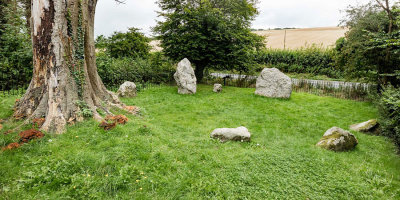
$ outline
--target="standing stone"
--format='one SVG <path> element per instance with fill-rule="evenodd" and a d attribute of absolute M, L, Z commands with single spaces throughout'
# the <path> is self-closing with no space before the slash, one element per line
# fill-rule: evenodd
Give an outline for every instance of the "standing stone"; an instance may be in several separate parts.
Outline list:
<path fill-rule="evenodd" d="M 337 127 L 334 127 L 325 132 L 322 139 L 317 143 L 317 147 L 318 146 L 325 149 L 335 151 L 348 151 L 354 149 L 358 143 L 358 141 L 354 135 L 349 132 Z"/>
<path fill-rule="evenodd" d="M 196 92 L 196 82 L 197 80 L 193 69 L 190 62 L 187 58 L 184 58 L 178 65 L 176 73 L 175 72 L 174 77 L 177 83 L 178 87 L 178 93 L 181 94 L 195 94 Z"/>
<path fill-rule="evenodd" d="M 222 92 L 222 85 L 220 84 L 214 84 L 214 87 L 213 92 L 218 93 Z"/>
<path fill-rule="evenodd" d="M 119 97 L 136 97 L 137 95 L 137 89 L 135 83 L 127 81 L 125 83 L 121 85 L 117 93 Z"/>
<path fill-rule="evenodd" d="M 242 126 L 243 127 L 233 128 L 223 128 L 215 129 L 210 135 L 211 138 L 219 139 L 221 142 L 225 142 L 229 140 L 234 141 L 249 142 L 250 140 L 251 135 L 247 128 Z"/>
<path fill-rule="evenodd" d="M 361 132 L 367 133 L 370 132 L 375 132 L 377 129 L 379 125 L 379 124 L 376 119 L 373 119 L 371 120 L 357 124 L 351 125 L 350 128 L 351 130 Z"/>
<path fill-rule="evenodd" d="M 256 90 L 255 94 L 258 95 L 273 98 L 290 98 L 292 91 L 292 83 L 291 78 L 287 76 L 275 68 L 265 68 L 261 73 L 257 80 L 256 86 Z"/>

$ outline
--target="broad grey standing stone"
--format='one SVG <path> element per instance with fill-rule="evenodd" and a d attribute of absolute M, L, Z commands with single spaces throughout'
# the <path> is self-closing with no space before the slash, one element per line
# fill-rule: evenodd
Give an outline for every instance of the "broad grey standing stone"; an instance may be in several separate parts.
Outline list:
<path fill-rule="evenodd" d="M 234 141 L 249 142 L 251 137 L 251 135 L 247 128 L 242 126 L 243 127 L 233 128 L 219 128 L 214 130 L 210 135 L 211 138 L 218 139 L 222 142 L 225 142 L 229 140 Z"/>
<path fill-rule="evenodd" d="M 265 68 L 261 73 L 257 80 L 256 86 L 256 90 L 255 94 L 258 95 L 273 98 L 290 98 L 292 91 L 292 83 L 291 78 L 286 75 L 275 68 Z"/>
<path fill-rule="evenodd" d="M 378 128 L 379 124 L 376 119 L 373 119 L 371 120 L 357 124 L 355 124 L 350 126 L 350 130 L 361 132 L 367 133 L 368 132 L 374 132 Z"/>
<path fill-rule="evenodd" d="M 190 62 L 186 57 L 185 59 L 178 63 L 176 74 L 175 72 L 174 76 L 174 80 L 175 79 L 178 86 L 178 93 L 181 94 L 195 94 L 196 92 L 196 84 L 197 80 L 193 69 Z"/>
<path fill-rule="evenodd" d="M 214 84 L 214 87 L 213 92 L 218 93 L 222 92 L 222 85 L 220 84 Z"/>
<path fill-rule="evenodd" d="M 325 149 L 335 151 L 348 151 L 354 149 L 358 143 L 358 141 L 354 135 L 349 132 L 337 127 L 334 127 L 325 132 L 325 133 L 322 138 L 317 144 L 317 146 L 318 146 Z"/>
<path fill-rule="evenodd" d="M 137 95 L 137 89 L 135 83 L 127 81 L 121 85 L 117 93 L 119 97 L 136 97 Z"/>

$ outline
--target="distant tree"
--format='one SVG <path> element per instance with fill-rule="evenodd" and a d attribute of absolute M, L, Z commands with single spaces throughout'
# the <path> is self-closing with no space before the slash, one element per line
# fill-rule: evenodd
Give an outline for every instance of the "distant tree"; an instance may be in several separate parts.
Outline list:
<path fill-rule="evenodd" d="M 108 38 L 103 35 L 100 35 L 96 38 L 95 43 L 95 47 L 99 49 L 106 49 L 108 44 L 109 43 Z"/>
<path fill-rule="evenodd" d="M 395 39 L 397 35 L 392 33 L 399 30 L 399 26 L 393 23 L 392 18 L 395 19 L 399 14 L 396 10 L 396 4 L 388 9 L 391 11 L 382 10 L 382 4 L 370 2 L 372 3 L 360 6 L 350 7 L 346 10 L 346 17 L 342 22 L 343 25 L 348 27 L 351 29 L 346 34 L 345 39 L 340 39 L 337 44 L 338 53 L 337 58 L 338 64 L 342 66 L 348 76 L 355 78 L 365 78 L 371 81 L 381 84 L 387 84 L 389 81 L 388 74 L 392 74 L 399 66 L 399 56 L 396 56 L 395 48 L 383 45 L 383 41 Z M 391 14 L 391 18 L 387 16 Z"/>
<path fill-rule="evenodd" d="M 29 82 L 32 72 L 32 49 L 29 31 L 26 26 L 26 21 L 24 17 L 24 8 L 15 0 L 11 0 L 5 5 L 1 5 L 0 42 L 0 72 L 2 75 L 0 78 L 0 85 L 8 87 L 10 79 L 18 77 L 18 81 L 22 84 Z"/>
<path fill-rule="evenodd" d="M 157 34 L 166 55 L 177 61 L 187 57 L 195 66 L 195 73 L 199 83 L 203 78 L 205 69 L 209 68 L 220 69 L 233 69 L 241 72 L 250 70 L 254 64 L 252 56 L 254 51 L 264 46 L 262 37 L 252 33 L 250 28 L 251 22 L 258 13 L 256 8 L 257 0 L 159 0 L 158 3 L 163 12 L 159 13 L 166 20 L 157 22 L 159 23 L 153 30 Z"/>
<path fill-rule="evenodd" d="M 149 53 L 151 48 L 149 44 L 150 39 L 147 37 L 136 28 L 131 28 L 125 33 L 119 32 L 115 32 L 111 37 L 107 38 L 98 37 L 96 41 L 98 41 L 97 45 L 103 44 L 110 55 L 115 58 L 128 57 L 147 57 Z"/>
<path fill-rule="evenodd" d="M 6 18 L 6 13 L 7 15 L 6 8 L 7 10 L 7 5 L 9 5 L 11 1 L 9 0 L 0 0 L 0 25 L 3 26 L 9 21 Z M 0 37 L 4 32 L 4 28 L 2 28 L 4 27 L 0 28 Z M 1 47 L 1 42 L 0 45 Z"/>
<path fill-rule="evenodd" d="M 375 0 L 376 2 L 386 13 L 389 21 L 388 34 L 391 34 L 393 30 L 394 18 L 395 18 L 393 14 L 392 7 L 391 8 L 389 0 Z"/>

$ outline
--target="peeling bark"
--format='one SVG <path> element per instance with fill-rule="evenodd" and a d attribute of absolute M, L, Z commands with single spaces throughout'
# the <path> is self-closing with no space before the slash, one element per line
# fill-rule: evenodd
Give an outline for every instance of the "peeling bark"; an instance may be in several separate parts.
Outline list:
<path fill-rule="evenodd" d="M 98 114 L 97 109 L 101 109 L 109 114 L 109 107 L 114 106 L 124 110 L 125 105 L 121 103 L 116 95 L 106 89 L 97 72 L 94 42 L 94 19 L 97 0 L 34 0 L 32 4 L 31 28 L 32 34 L 34 68 L 33 73 L 33 77 L 25 95 L 15 106 L 15 110 L 14 117 L 30 119 L 44 117 L 45 121 L 41 129 L 50 132 L 61 133 L 65 131 L 65 127 L 68 122 L 79 120 L 79 108 L 76 103 L 78 101 L 84 101 L 92 111 L 96 120 L 102 120 L 102 117 Z"/>

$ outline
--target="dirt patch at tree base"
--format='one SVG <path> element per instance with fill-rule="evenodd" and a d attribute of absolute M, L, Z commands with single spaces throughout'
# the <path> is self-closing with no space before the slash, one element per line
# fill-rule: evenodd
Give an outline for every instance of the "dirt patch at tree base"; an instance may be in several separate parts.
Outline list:
<path fill-rule="evenodd" d="M 108 123 L 105 121 L 104 121 L 98 126 L 100 127 L 107 131 L 112 129 L 116 127 L 116 123 L 115 122 L 113 123 Z"/>
<path fill-rule="evenodd" d="M 128 118 L 124 115 L 118 115 L 114 116 L 108 115 L 110 116 L 106 116 L 105 121 L 110 121 L 114 122 L 118 124 L 126 124 L 128 122 Z"/>
<path fill-rule="evenodd" d="M 19 133 L 20 138 L 20 142 L 25 143 L 26 143 L 34 139 L 38 139 L 44 137 L 44 134 L 41 132 L 35 129 L 31 129 L 29 130 L 23 131 Z"/>
<path fill-rule="evenodd" d="M 20 139 L 19 138 L 19 143 L 11 143 L 7 145 L 8 146 L 2 148 L 2 151 L 17 149 L 18 148 L 25 143 L 27 143 L 32 140 L 37 139 L 44 137 L 44 134 L 41 132 L 35 129 L 31 129 L 29 130 L 23 131 L 19 133 Z"/>
<path fill-rule="evenodd" d="M 19 143 L 11 143 L 5 147 L 2 148 L 2 151 L 10 150 L 18 148 L 21 146 Z"/>
<path fill-rule="evenodd" d="M 33 126 L 35 126 L 39 128 L 44 124 L 45 120 L 45 118 L 35 118 L 37 119 L 33 119 L 32 122 Z"/>

